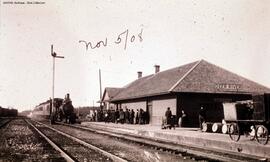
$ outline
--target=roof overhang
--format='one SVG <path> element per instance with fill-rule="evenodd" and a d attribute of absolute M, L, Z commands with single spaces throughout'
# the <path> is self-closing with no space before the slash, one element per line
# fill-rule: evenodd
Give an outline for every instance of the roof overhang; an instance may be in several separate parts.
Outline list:
<path fill-rule="evenodd" d="M 259 93 L 257 92 L 242 92 L 238 91 L 238 92 L 229 91 L 225 92 L 227 91 L 221 92 L 197 92 L 183 91 L 179 92 L 173 91 L 169 91 L 167 92 L 160 93 L 145 95 L 137 96 L 125 98 L 112 99 L 111 102 L 116 102 L 130 100 L 140 99 L 150 97 L 154 97 L 163 95 L 174 94 L 188 94 L 186 93 L 195 94 L 224 94 L 241 95 L 250 95 Z"/>
<path fill-rule="evenodd" d="M 150 94 L 138 96 L 131 97 L 123 98 L 112 99 L 111 102 L 123 101 L 126 100 L 139 99 L 149 97 L 160 96 L 161 95 L 172 94 L 175 92 L 161 92 L 163 93 Z"/>

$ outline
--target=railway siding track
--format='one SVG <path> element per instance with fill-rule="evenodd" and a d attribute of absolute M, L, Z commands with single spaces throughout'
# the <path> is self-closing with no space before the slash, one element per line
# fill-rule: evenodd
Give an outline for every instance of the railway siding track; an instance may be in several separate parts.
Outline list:
<path fill-rule="evenodd" d="M 12 119 L 10 118 L 0 118 L 0 128 L 4 127 L 5 125 L 9 123 Z"/>
<path fill-rule="evenodd" d="M 103 129 L 97 130 L 99 129 L 93 129 L 88 127 L 75 125 L 70 125 L 62 123 L 58 123 L 60 124 L 71 127 L 98 133 L 98 134 L 102 134 L 133 142 L 153 148 L 173 153 L 174 154 L 179 154 L 183 156 L 193 157 L 194 160 L 200 160 L 200 159 L 212 161 L 228 161 L 232 162 L 253 161 L 266 161 L 266 159 L 264 158 L 257 157 L 245 156 L 237 154 L 230 152 L 224 152 L 226 151 L 221 152 L 217 150 L 211 150 L 197 147 L 199 148 L 181 145 L 177 145 L 173 143 L 159 140 L 140 137 L 138 137 L 135 135 L 125 134 L 108 131 L 107 131 Z"/>
<path fill-rule="evenodd" d="M 44 134 L 47 138 L 52 139 L 51 141 L 59 148 L 57 149 L 63 149 L 62 154 L 66 157 L 67 161 L 113 161 L 122 162 L 126 162 L 128 161 L 124 159 L 119 157 L 99 148 L 88 143 L 80 139 L 63 132 L 49 126 L 45 124 L 36 121 L 32 122 L 31 122 L 34 127 Z"/>
<path fill-rule="evenodd" d="M 169 161 L 182 161 L 186 159 L 185 161 L 193 161 L 192 158 L 194 157 L 187 157 L 189 156 L 182 157 L 181 154 L 171 154 L 169 151 L 156 149 L 146 146 L 143 144 L 137 145 L 139 144 L 132 142 L 134 141 L 127 141 L 123 140 L 120 138 L 113 138 L 110 136 L 100 134 L 86 130 L 79 129 L 75 129 L 72 127 L 57 124 L 52 126 L 57 129 L 65 132 L 82 140 L 104 150 L 127 160 L 127 161 L 140 162 L 147 162 L 158 161 L 162 162 Z M 199 157 L 198 160 L 203 158 Z M 115 160 L 118 161 L 120 160 Z"/>
<path fill-rule="evenodd" d="M 55 150 L 45 141 L 43 137 L 42 137 L 28 124 L 27 124 L 23 118 L 11 118 L 13 119 L 0 129 L 0 161 L 54 161 L 61 162 L 66 160 L 60 156 L 59 152 Z"/>

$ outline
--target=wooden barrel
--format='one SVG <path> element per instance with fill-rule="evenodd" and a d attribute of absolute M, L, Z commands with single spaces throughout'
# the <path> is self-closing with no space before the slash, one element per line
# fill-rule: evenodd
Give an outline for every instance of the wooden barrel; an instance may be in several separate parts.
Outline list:
<path fill-rule="evenodd" d="M 227 134 L 228 132 L 229 124 L 223 124 L 222 127 L 222 132 L 223 134 Z"/>
<path fill-rule="evenodd" d="M 217 133 L 221 133 L 222 127 L 222 123 L 214 123 L 212 126 L 212 132 Z"/>
<path fill-rule="evenodd" d="M 212 131 L 211 127 L 212 129 L 212 123 L 206 122 L 207 123 L 202 123 L 202 131 L 205 132 L 211 132 Z"/>

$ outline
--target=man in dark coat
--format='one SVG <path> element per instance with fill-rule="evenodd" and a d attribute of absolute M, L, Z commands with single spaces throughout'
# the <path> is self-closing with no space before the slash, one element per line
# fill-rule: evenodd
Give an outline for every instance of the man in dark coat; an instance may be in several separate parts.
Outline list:
<path fill-rule="evenodd" d="M 130 116 L 128 115 L 130 115 L 128 109 L 126 107 L 125 114 L 125 123 L 129 124 L 129 120 Z"/>
<path fill-rule="evenodd" d="M 139 117 L 138 115 L 139 119 L 139 124 L 143 124 L 143 114 L 144 110 L 142 109 L 141 109 L 139 111 Z"/>
<path fill-rule="evenodd" d="M 205 122 L 206 114 L 205 110 L 202 106 L 199 112 L 199 119 L 200 129 L 202 129 L 202 123 L 204 123 Z"/>
<path fill-rule="evenodd" d="M 115 122 L 118 123 L 119 117 L 119 109 L 117 108 L 115 112 Z"/>
<path fill-rule="evenodd" d="M 139 110 L 137 109 L 135 117 L 135 124 L 139 124 Z"/>
<path fill-rule="evenodd" d="M 134 124 L 134 119 L 135 113 L 133 109 L 132 109 L 130 113 L 130 123 L 133 124 Z"/>
<path fill-rule="evenodd" d="M 121 110 L 120 108 L 119 117 L 119 121 L 122 125 L 124 123 L 125 117 L 125 113 L 122 108 Z"/>
<path fill-rule="evenodd" d="M 171 123 L 172 111 L 171 113 L 170 107 L 168 107 L 166 113 L 165 111 L 165 115 L 167 123 L 168 124 L 170 125 Z"/>

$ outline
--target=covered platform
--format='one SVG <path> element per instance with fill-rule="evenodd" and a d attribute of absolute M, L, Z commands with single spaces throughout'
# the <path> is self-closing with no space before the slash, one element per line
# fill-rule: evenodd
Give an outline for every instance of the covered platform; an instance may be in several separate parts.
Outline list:
<path fill-rule="evenodd" d="M 161 129 L 161 126 L 147 125 L 141 125 L 121 124 L 98 122 L 82 122 L 81 125 L 101 130 L 104 130 L 115 133 L 128 134 L 142 137 L 143 138 L 149 138 L 178 144 L 207 149 L 212 150 L 219 150 L 223 152 L 228 152 L 239 153 L 248 156 L 254 156 L 259 158 L 263 158 L 270 159 L 270 143 L 263 145 L 256 142 L 258 141 L 250 141 L 249 137 L 242 136 L 238 142 L 235 142 L 231 140 L 228 134 L 212 133 L 202 132 L 197 128 L 181 128 L 177 127 L 174 129 Z"/>

